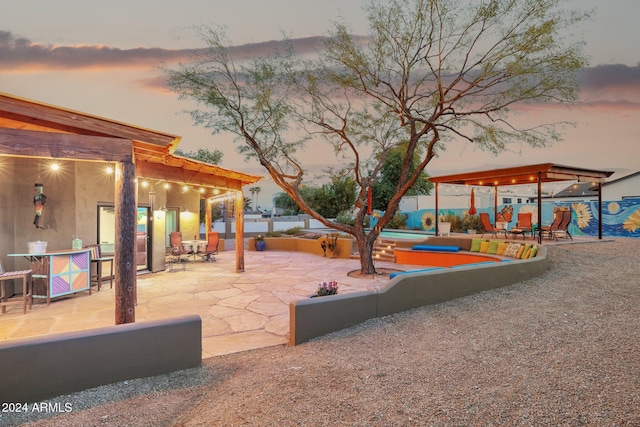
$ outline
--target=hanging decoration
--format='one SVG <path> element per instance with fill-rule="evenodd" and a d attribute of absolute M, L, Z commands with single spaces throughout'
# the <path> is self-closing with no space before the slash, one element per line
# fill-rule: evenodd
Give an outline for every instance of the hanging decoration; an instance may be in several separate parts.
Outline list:
<path fill-rule="evenodd" d="M 468 211 L 469 215 L 475 215 L 477 211 L 475 205 L 475 197 L 474 190 L 472 187 L 470 198 L 470 206 Z"/>
<path fill-rule="evenodd" d="M 35 194 L 34 197 L 33 202 L 35 206 L 35 215 L 33 223 L 37 228 L 44 229 L 43 220 L 44 206 L 46 202 L 46 195 L 43 194 L 43 183 L 34 183 L 34 190 Z"/>

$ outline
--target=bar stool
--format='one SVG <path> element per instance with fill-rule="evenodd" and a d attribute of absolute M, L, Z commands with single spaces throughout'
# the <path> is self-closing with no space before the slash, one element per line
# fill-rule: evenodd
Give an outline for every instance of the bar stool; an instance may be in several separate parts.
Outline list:
<path fill-rule="evenodd" d="M 0 260 L 0 300 L 1 312 L 6 314 L 6 306 L 20 301 L 8 302 L 6 287 L 7 280 L 22 279 L 23 283 L 22 301 L 23 303 L 23 314 L 26 314 L 27 310 L 27 301 L 31 310 L 32 306 L 32 295 L 31 291 L 32 279 L 31 275 L 32 270 L 13 271 L 5 272 Z"/>
<path fill-rule="evenodd" d="M 91 277 L 91 284 L 95 283 L 99 292 L 101 288 L 103 265 L 105 262 L 109 262 L 110 266 L 110 273 L 109 277 L 110 287 L 111 289 L 113 286 L 113 257 L 102 257 L 100 251 L 100 245 L 90 245 L 86 247 L 91 248 L 90 256 L 90 260 L 92 264 L 96 264 L 96 275 Z"/>

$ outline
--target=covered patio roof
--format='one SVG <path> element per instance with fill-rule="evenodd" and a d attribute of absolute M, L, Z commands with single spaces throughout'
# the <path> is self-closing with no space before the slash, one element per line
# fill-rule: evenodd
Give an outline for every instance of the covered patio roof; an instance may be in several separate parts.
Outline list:
<path fill-rule="evenodd" d="M 222 189 L 235 193 L 236 237 L 236 272 L 244 272 L 243 213 L 243 186 L 261 180 L 260 176 L 251 175 L 173 155 L 181 137 L 176 135 L 149 129 L 0 92 L 0 156 L 41 158 L 97 162 L 114 162 L 118 172 L 115 177 L 115 212 L 120 221 L 116 221 L 116 235 L 121 237 L 116 242 L 116 253 L 114 267 L 116 282 L 116 324 L 135 321 L 134 308 L 136 274 L 135 265 L 129 261 L 134 258 L 136 217 L 136 194 L 135 177 L 142 177 L 177 182 L 183 184 Z M 207 213 L 207 225 L 210 226 L 210 212 Z"/>
<path fill-rule="evenodd" d="M 429 177 L 429 180 L 435 184 L 435 208 L 438 213 L 438 188 L 440 184 L 447 184 L 494 187 L 494 219 L 497 208 L 498 187 L 503 186 L 537 184 L 538 219 L 542 217 L 541 201 L 542 183 L 562 181 L 569 181 L 588 182 L 592 183 L 597 187 L 598 193 L 599 218 L 602 218 L 601 185 L 615 172 L 588 169 L 550 163 L 544 163 L 531 165 L 517 166 L 509 168 L 486 170 L 455 174 Z M 599 238 L 602 239 L 602 224 L 599 222 Z M 436 221 L 436 235 L 438 235 L 438 221 Z M 537 240 L 541 243 L 541 233 Z"/>
<path fill-rule="evenodd" d="M 610 171 L 603 171 L 580 168 L 550 163 L 519 166 L 508 168 L 487 170 L 431 177 L 429 179 L 432 183 L 453 184 L 481 186 L 500 186 L 536 184 L 539 179 L 541 183 L 563 181 L 573 181 L 597 183 L 603 183 L 607 177 L 611 176 L 614 172 Z"/>
<path fill-rule="evenodd" d="M 160 179 L 186 184 L 234 190 L 241 190 L 242 186 L 257 182 L 262 177 L 239 172 L 178 156 L 172 154 L 181 140 L 180 136 L 144 128 L 89 114 L 18 97 L 0 92 L 0 155 L 10 155 L 24 157 L 38 157 L 73 160 L 116 162 L 121 161 L 133 161 L 136 165 L 136 175 L 148 178 Z"/>

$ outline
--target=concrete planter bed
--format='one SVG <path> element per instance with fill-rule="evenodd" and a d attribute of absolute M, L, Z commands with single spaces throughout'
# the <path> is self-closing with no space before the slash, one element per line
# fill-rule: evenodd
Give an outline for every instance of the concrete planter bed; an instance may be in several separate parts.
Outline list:
<path fill-rule="evenodd" d="M 325 236 L 315 239 L 291 236 L 293 237 L 264 237 L 265 246 L 265 250 L 289 251 L 302 252 L 323 256 L 323 251 L 321 247 L 322 240 L 326 240 Z M 346 238 L 337 238 L 338 253 L 335 258 L 350 258 L 352 251 L 352 239 Z M 255 251 L 255 238 L 248 238 L 248 250 Z M 333 253 L 327 248 L 326 257 L 332 257 Z"/>
<path fill-rule="evenodd" d="M 492 289 L 507 286 L 542 275 L 548 269 L 547 251 L 544 246 L 540 246 L 535 258 L 523 259 L 512 259 L 508 262 L 483 262 L 470 265 L 459 265 L 454 268 L 427 268 L 397 275 L 392 279 L 378 292 L 370 291 L 293 301 L 290 304 L 290 345 L 296 345 L 326 334 L 355 325 L 369 319 L 388 315 L 427 305 L 440 303 Z M 457 246 L 470 256 L 471 239 L 438 237 L 428 239 L 428 245 Z M 410 247 L 416 243 L 411 242 L 403 245 Z M 496 257 L 495 261 L 500 261 L 505 257 Z"/>

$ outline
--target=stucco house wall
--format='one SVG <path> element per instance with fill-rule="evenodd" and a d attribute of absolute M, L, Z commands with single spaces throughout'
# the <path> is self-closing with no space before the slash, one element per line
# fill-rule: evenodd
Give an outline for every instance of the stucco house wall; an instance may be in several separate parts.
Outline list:
<path fill-rule="evenodd" d="M 70 161 L 57 161 L 61 168 L 54 173 L 49 167 L 50 161 L 15 157 L 1 157 L 0 162 L 0 179 L 3 184 L 0 188 L 0 230 L 2 235 L 13 237 L 0 240 L 0 256 L 6 269 L 26 269 L 30 266 L 26 259 L 5 256 L 10 253 L 27 253 L 27 242 L 39 240 L 48 242 L 48 250 L 59 250 L 71 248 L 73 236 L 81 238 L 84 246 L 98 243 L 98 205 L 114 205 L 114 176 L 106 173 L 106 164 L 102 162 Z M 156 183 L 155 188 L 138 186 L 138 206 L 149 207 L 149 191 L 155 192 L 155 208 L 149 229 L 152 234 L 151 272 L 165 270 L 165 230 L 164 213 L 158 209 L 165 206 L 181 207 L 180 226 L 185 240 L 191 240 L 194 235 L 199 235 L 199 220 L 200 196 L 196 190 L 183 191 L 175 186 L 170 190 L 160 189 Z M 37 229 L 33 223 L 35 208 L 33 204 L 34 186 L 39 178 L 44 185 L 43 192 L 47 197 L 44 210 L 44 229 Z"/>

